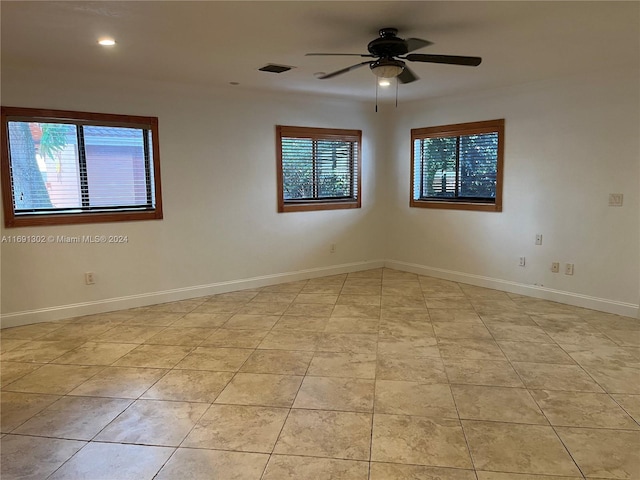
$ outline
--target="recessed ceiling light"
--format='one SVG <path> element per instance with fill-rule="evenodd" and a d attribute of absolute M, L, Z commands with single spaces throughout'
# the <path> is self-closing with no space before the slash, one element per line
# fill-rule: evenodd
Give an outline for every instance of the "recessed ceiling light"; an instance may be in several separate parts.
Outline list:
<path fill-rule="evenodd" d="M 114 46 L 116 43 L 114 39 L 112 38 L 101 38 L 103 39 L 99 39 L 98 43 L 103 46 Z"/>
<path fill-rule="evenodd" d="M 229 82 L 230 85 L 237 86 L 239 85 L 239 82 L 231 81 L 233 82 Z"/>

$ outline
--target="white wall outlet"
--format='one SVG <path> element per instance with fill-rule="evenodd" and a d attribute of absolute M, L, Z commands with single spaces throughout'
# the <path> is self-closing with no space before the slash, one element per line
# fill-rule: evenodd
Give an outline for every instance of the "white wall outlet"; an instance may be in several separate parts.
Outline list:
<path fill-rule="evenodd" d="M 86 272 L 85 275 L 85 284 L 87 285 L 91 285 L 95 284 L 94 273 L 92 272 Z"/>
<path fill-rule="evenodd" d="M 553 262 L 551 265 L 551 271 L 554 273 L 559 273 L 560 263 L 558 262 Z"/>
<path fill-rule="evenodd" d="M 535 241 L 535 245 L 542 245 L 542 238 L 543 238 L 542 234 L 536 234 Z"/>
<path fill-rule="evenodd" d="M 570 263 L 566 263 L 568 264 L 565 264 L 565 275 L 573 275 L 574 273 L 574 264 Z"/>
<path fill-rule="evenodd" d="M 526 263 L 526 258 L 524 257 L 519 257 L 519 266 L 524 267 Z"/>
<path fill-rule="evenodd" d="M 623 206 L 623 194 L 621 193 L 613 193 L 609 194 L 609 201 L 608 205 L 611 206 Z"/>
<path fill-rule="evenodd" d="M 330 246 L 329 252 L 333 254 L 334 253 L 336 252 L 337 245 L 334 243 L 333 242 Z"/>

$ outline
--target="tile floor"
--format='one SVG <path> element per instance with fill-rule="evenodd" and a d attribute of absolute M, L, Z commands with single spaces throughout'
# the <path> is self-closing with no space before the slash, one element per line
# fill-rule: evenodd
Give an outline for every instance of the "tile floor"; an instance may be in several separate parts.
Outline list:
<path fill-rule="evenodd" d="M 638 320 L 387 269 L 377 269 L 129 310 L 1 330 L 1 479 L 164 480 L 168 479 L 249 480 L 519 480 L 640 479 L 640 324 Z"/>

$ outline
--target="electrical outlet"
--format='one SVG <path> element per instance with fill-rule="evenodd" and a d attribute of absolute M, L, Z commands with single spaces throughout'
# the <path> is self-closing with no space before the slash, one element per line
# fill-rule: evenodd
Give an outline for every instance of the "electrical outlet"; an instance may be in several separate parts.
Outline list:
<path fill-rule="evenodd" d="M 337 245 L 334 243 L 330 245 L 330 247 L 329 252 L 333 254 L 334 253 L 336 252 Z"/>
<path fill-rule="evenodd" d="M 613 194 L 609 194 L 609 206 L 623 206 L 623 194 L 621 193 L 611 193 Z"/>
<path fill-rule="evenodd" d="M 574 264 L 570 263 L 566 263 L 568 264 L 565 264 L 565 275 L 573 275 L 574 273 Z"/>
<path fill-rule="evenodd" d="M 551 271 L 554 273 L 559 273 L 560 263 L 558 262 L 553 262 L 551 265 Z"/>
<path fill-rule="evenodd" d="M 85 284 L 87 285 L 91 285 L 95 284 L 95 281 L 93 272 L 86 272 L 85 275 Z"/>
<path fill-rule="evenodd" d="M 524 267 L 526 262 L 526 258 L 524 257 L 519 257 L 519 266 Z"/>
<path fill-rule="evenodd" d="M 535 241 L 535 245 L 542 245 L 542 238 L 543 238 L 542 234 L 536 234 Z"/>

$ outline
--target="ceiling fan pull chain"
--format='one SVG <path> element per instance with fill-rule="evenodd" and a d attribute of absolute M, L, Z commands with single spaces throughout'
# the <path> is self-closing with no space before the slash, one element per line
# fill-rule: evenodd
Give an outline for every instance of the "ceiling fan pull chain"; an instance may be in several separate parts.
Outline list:
<path fill-rule="evenodd" d="M 395 80 L 396 86 L 396 91 L 395 106 L 397 109 L 398 105 L 398 91 L 399 81 L 397 77 L 396 78 L 396 82 Z"/>
<path fill-rule="evenodd" d="M 376 84 L 375 90 L 376 94 L 376 98 L 375 111 L 377 114 L 378 110 L 378 81 L 376 78 L 375 86 Z"/>

